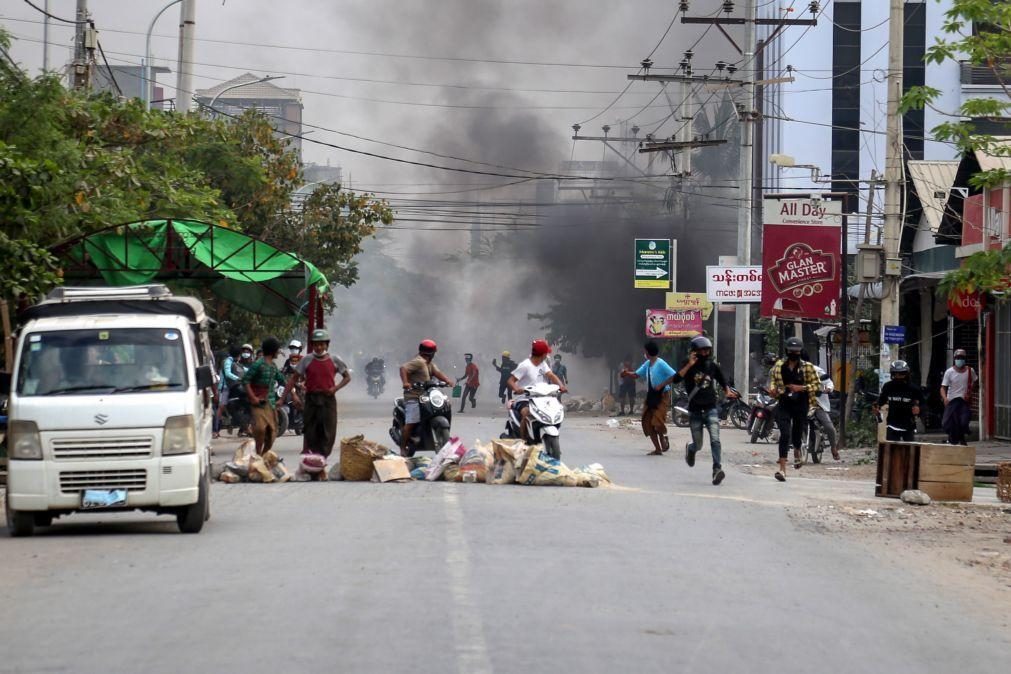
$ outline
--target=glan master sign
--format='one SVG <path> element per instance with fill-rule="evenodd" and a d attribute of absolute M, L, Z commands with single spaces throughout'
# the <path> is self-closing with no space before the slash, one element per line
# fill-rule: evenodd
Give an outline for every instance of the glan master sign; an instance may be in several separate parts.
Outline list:
<path fill-rule="evenodd" d="M 635 239 L 634 276 L 634 287 L 638 289 L 657 289 L 670 290 L 673 276 L 672 253 L 676 246 L 676 242 L 668 239 Z"/>

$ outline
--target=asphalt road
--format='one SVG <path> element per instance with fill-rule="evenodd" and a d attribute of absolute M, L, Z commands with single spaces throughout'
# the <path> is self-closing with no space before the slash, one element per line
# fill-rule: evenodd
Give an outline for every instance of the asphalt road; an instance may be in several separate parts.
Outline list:
<path fill-rule="evenodd" d="M 785 484 L 731 470 L 722 487 L 710 485 L 707 454 L 690 470 L 674 449 L 673 456 L 646 457 L 644 439 L 606 427 L 604 418 L 570 418 L 563 429 L 562 458 L 571 465 L 601 461 L 619 488 L 586 489 L 426 483 L 215 484 L 212 495 L 212 519 L 199 536 L 178 535 L 172 520 L 143 514 L 73 516 L 28 539 L 0 538 L 0 672 L 275 672 L 279 671 L 642 672 L 1006 672 L 1011 643 L 1007 626 L 984 619 L 968 600 L 909 561 L 876 554 L 790 520 L 788 507 L 827 494 L 865 493 L 868 485 L 792 478 Z M 340 432 L 385 440 L 387 403 L 342 403 Z M 457 415 L 453 429 L 467 441 L 495 437 L 502 425 L 496 412 Z M 280 444 L 291 465 L 299 441 L 289 435 Z M 235 444 L 224 442 L 219 457 Z"/>

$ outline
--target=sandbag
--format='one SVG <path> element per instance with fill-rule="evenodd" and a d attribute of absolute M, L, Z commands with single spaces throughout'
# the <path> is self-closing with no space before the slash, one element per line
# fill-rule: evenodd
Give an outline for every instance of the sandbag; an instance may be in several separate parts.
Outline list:
<path fill-rule="evenodd" d="M 275 481 L 275 477 L 266 464 L 263 457 L 258 456 L 250 459 L 249 464 L 249 474 L 248 479 L 253 482 L 257 482 L 270 483 Z"/>
<path fill-rule="evenodd" d="M 523 471 L 517 477 L 517 483 L 526 485 L 543 486 L 576 486 L 576 477 L 565 465 L 545 452 L 538 450 L 535 455 L 532 451 Z"/>
<path fill-rule="evenodd" d="M 602 484 L 611 484 L 611 480 L 604 470 L 603 466 L 597 463 L 587 465 L 578 467 L 572 471 L 576 478 L 577 486 L 586 487 L 596 487 Z"/>
<path fill-rule="evenodd" d="M 442 476 L 446 481 L 453 482 L 458 482 L 460 475 L 460 468 L 459 464 L 453 463 L 449 463 L 444 465 Z"/>
<path fill-rule="evenodd" d="M 277 482 L 287 482 L 291 480 L 293 476 L 282 462 L 278 461 L 271 469 L 270 467 L 271 472 L 274 476 Z"/>
<path fill-rule="evenodd" d="M 265 464 L 268 469 L 272 469 L 279 463 L 280 459 L 278 455 L 272 450 L 267 450 L 263 455 L 263 460 Z"/>
<path fill-rule="evenodd" d="M 240 482 L 242 478 L 237 475 L 226 469 L 222 471 L 218 478 L 220 482 L 229 483 L 236 483 Z"/>
<path fill-rule="evenodd" d="M 489 484 L 494 484 L 498 485 L 505 484 L 511 484 L 515 482 L 516 474 L 515 465 L 513 460 L 505 459 L 497 459 L 495 462 L 491 471 L 488 475 L 486 481 Z"/>
<path fill-rule="evenodd" d="M 466 449 L 460 439 L 456 437 L 452 437 L 439 451 L 426 473 L 426 481 L 435 481 L 441 478 L 447 466 L 451 464 L 458 464 L 460 458 L 466 453 Z"/>

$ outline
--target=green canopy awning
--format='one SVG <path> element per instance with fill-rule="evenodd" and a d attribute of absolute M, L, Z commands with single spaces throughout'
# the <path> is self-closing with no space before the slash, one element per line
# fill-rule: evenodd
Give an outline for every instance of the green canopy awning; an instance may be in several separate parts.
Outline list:
<path fill-rule="evenodd" d="M 198 282 L 233 304 L 262 315 L 281 316 L 304 313 L 308 300 L 308 288 L 314 288 L 321 294 L 329 292 L 329 284 L 325 276 L 311 263 L 290 252 L 282 251 L 256 238 L 225 227 L 192 220 L 163 219 L 142 221 L 116 226 L 59 244 L 50 249 L 57 255 L 74 264 L 74 268 L 65 270 L 68 276 L 79 277 L 97 274 L 110 286 L 138 285 L 156 280 L 179 281 L 192 285 Z"/>

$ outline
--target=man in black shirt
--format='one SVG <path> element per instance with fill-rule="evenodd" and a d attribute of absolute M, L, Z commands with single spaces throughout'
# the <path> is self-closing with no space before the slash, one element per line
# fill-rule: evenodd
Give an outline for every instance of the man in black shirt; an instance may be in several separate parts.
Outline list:
<path fill-rule="evenodd" d="M 904 360 L 895 360 L 890 367 L 891 379 L 882 388 L 874 408 L 875 414 L 881 406 L 888 406 L 886 441 L 913 442 L 915 437 L 915 418 L 920 412 L 919 406 L 923 397 L 922 392 L 909 381 L 909 366 Z"/>
<path fill-rule="evenodd" d="M 499 372 L 500 378 L 498 394 L 503 405 L 507 399 L 512 400 L 513 392 L 509 385 L 509 380 L 513 371 L 517 368 L 517 363 L 511 359 L 511 355 L 509 351 L 502 351 L 502 364 L 500 367 L 495 359 L 492 360 L 493 367 Z"/>
<path fill-rule="evenodd" d="M 720 386 L 728 397 L 734 396 L 718 364 L 711 360 L 712 352 L 712 342 L 704 336 L 696 336 L 691 342 L 691 352 L 689 358 L 683 362 L 677 373 L 663 384 L 684 382 L 688 396 L 689 424 L 693 441 L 686 446 L 686 462 L 692 468 L 695 463 L 695 454 L 702 447 L 704 439 L 703 429 L 708 430 L 710 441 L 713 464 L 712 473 L 712 484 L 719 485 L 725 477 L 721 464 L 721 444 L 719 436 L 720 421 L 717 409 L 718 396 L 716 384 Z"/>

